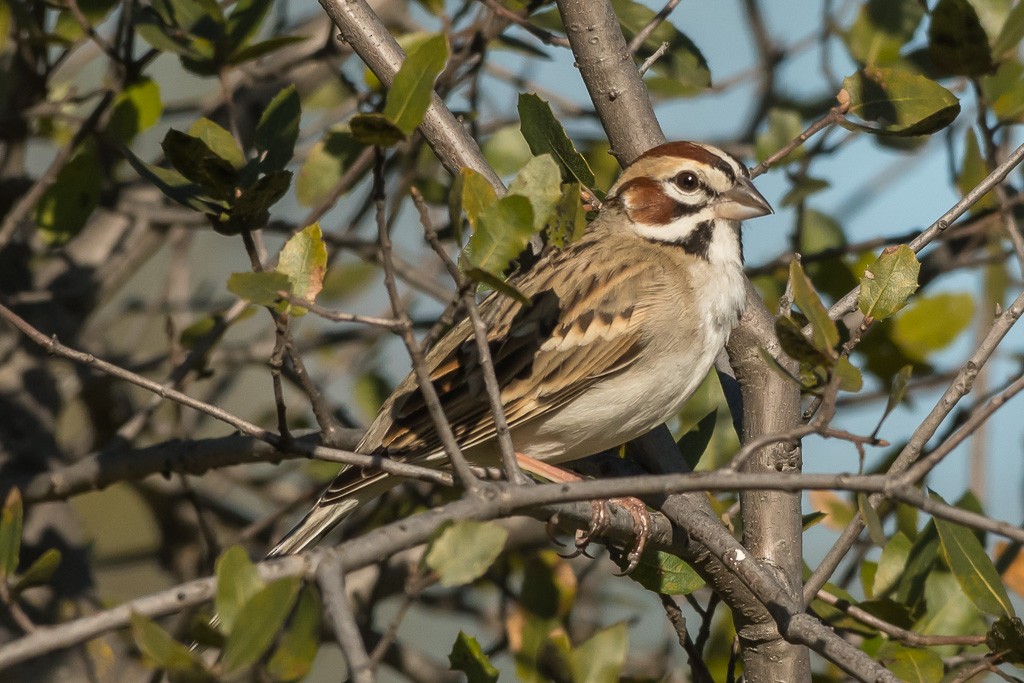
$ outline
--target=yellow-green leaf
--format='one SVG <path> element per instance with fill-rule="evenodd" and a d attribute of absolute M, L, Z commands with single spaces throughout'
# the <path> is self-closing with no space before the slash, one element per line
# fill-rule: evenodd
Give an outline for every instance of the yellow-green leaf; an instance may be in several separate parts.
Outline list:
<path fill-rule="evenodd" d="M 321 601 L 318 592 L 313 586 L 307 585 L 300 591 L 297 604 L 289 625 L 274 653 L 267 664 L 267 671 L 277 681 L 295 681 L 306 675 L 312 666 L 313 660 L 318 650 L 322 609 Z"/>
<path fill-rule="evenodd" d="M 237 614 L 234 626 L 228 634 L 224 646 L 222 664 L 226 673 L 230 674 L 247 668 L 260 659 L 269 647 L 282 627 L 295 602 L 301 583 L 299 577 L 285 577 L 271 582 L 248 599 Z"/>
<path fill-rule="evenodd" d="M 324 136 L 308 153 L 296 180 L 296 198 L 302 206 L 312 207 L 326 200 L 339 182 L 343 174 L 349 169 L 365 146 L 357 142 L 349 127 L 329 130 Z"/>
<path fill-rule="evenodd" d="M 878 546 L 883 548 L 886 544 L 886 539 L 880 518 L 877 511 L 870 503 L 866 494 L 858 493 L 857 496 L 858 508 L 860 512 L 866 528 L 873 543 Z"/>
<path fill-rule="evenodd" d="M 828 312 L 822 303 L 810 280 L 805 273 L 799 261 L 795 258 L 790 261 L 790 279 L 795 303 L 807 318 L 812 330 L 812 338 L 814 345 L 821 353 L 830 357 L 836 357 L 835 348 L 840 341 L 838 329 L 834 321 L 829 317 Z"/>
<path fill-rule="evenodd" d="M 466 635 L 461 629 L 448 657 L 451 668 L 457 671 L 462 671 L 467 677 L 467 683 L 492 683 L 498 680 L 499 672 L 490 661 L 477 640 L 473 637 Z"/>
<path fill-rule="evenodd" d="M 475 230 L 478 226 L 479 218 L 483 212 L 497 203 L 498 199 L 494 188 L 482 174 L 465 166 L 460 172 L 461 184 L 461 197 L 462 209 L 465 213 L 470 225 Z"/>
<path fill-rule="evenodd" d="M 925 13 L 925 9 L 918 0 L 871 0 L 861 5 L 858 15 L 845 36 L 845 42 L 852 56 L 864 66 L 875 66 L 891 64 L 899 59 L 901 49 L 913 36 Z"/>
<path fill-rule="evenodd" d="M 423 41 L 410 50 L 407 57 L 396 74 L 387 96 L 383 114 L 389 120 L 405 135 L 410 135 L 421 122 L 432 98 L 434 81 L 444 68 L 448 55 L 447 37 L 443 34 L 438 34 Z"/>
<path fill-rule="evenodd" d="M 1005 21 L 992 47 L 992 55 L 997 59 L 1016 47 L 1024 37 L 1024 3 L 1018 2 L 1010 12 Z"/>
<path fill-rule="evenodd" d="M 546 230 L 547 242 L 559 248 L 563 248 L 579 239 L 583 234 L 587 224 L 581 198 L 581 187 L 579 183 L 573 182 L 565 185 L 550 217 Z"/>
<path fill-rule="evenodd" d="M 868 67 L 844 79 L 843 90 L 850 98 L 849 114 L 865 122 L 873 122 L 871 126 L 847 119 L 847 124 L 874 134 L 909 136 L 929 134 L 942 129 L 954 120 L 960 112 L 959 100 L 948 90 L 934 81 L 913 72 L 898 68 Z"/>
<path fill-rule="evenodd" d="M 551 154 L 568 174 L 586 187 L 593 187 L 595 180 L 595 176 L 585 158 L 578 152 L 559 121 L 555 117 L 548 103 L 534 94 L 524 93 L 519 96 L 518 109 L 520 117 L 522 133 L 534 155 Z"/>
<path fill-rule="evenodd" d="M 23 509 L 20 491 L 16 488 L 12 488 L 8 494 L 3 507 L 0 511 L 0 582 L 12 576 L 17 569 L 19 561 L 23 518 Z"/>
<path fill-rule="evenodd" d="M 130 618 L 132 636 L 137 648 L 158 667 L 174 675 L 175 679 L 197 683 L 201 681 L 211 681 L 215 680 L 198 656 L 176 640 L 162 628 L 146 617 L 133 613 Z"/>
<path fill-rule="evenodd" d="M 918 649 L 905 647 L 892 643 L 887 643 L 884 652 L 880 652 L 878 657 L 895 676 L 907 683 L 933 683 L 942 680 L 944 672 L 943 661 L 939 654 L 929 649 Z"/>
<path fill-rule="evenodd" d="M 860 391 L 863 386 L 863 377 L 861 371 L 855 366 L 851 362 L 848 357 L 843 356 L 838 359 L 832 371 L 839 376 L 839 388 L 844 391 L 854 393 Z"/>
<path fill-rule="evenodd" d="M 861 287 L 858 301 L 861 312 L 877 320 L 886 318 L 903 308 L 911 294 L 917 289 L 920 264 L 912 250 L 905 245 L 885 249 L 878 259 L 868 267 L 861 282 Z"/>
<path fill-rule="evenodd" d="M 153 126 L 159 119 L 163 111 L 158 83 L 150 79 L 144 78 L 130 85 L 119 93 L 112 104 L 110 116 L 105 132 L 126 145 L 139 133 Z"/>
<path fill-rule="evenodd" d="M 597 632 L 572 652 L 569 659 L 574 681 L 593 683 L 615 683 L 620 680 L 619 676 L 625 661 L 628 648 L 628 633 L 625 623 L 619 623 Z"/>
<path fill-rule="evenodd" d="M 965 128 L 965 134 L 963 159 L 959 175 L 956 180 L 956 185 L 962 195 L 966 195 L 985 179 L 989 172 L 988 166 L 981 154 L 975 133 L 973 128 Z M 997 201 L 994 193 L 990 192 L 982 196 L 972 207 L 972 211 L 979 211 L 994 208 Z"/>
<path fill-rule="evenodd" d="M 965 293 L 943 293 L 932 296 L 916 298 L 914 302 L 892 321 L 892 339 L 908 359 L 924 362 L 929 354 L 945 348 L 969 327 L 974 317 L 975 307 L 973 296 Z"/>
<path fill-rule="evenodd" d="M 441 585 L 450 587 L 468 584 L 483 575 L 502 552 L 509 532 L 492 522 L 480 522 L 473 520 L 461 520 L 442 527 L 439 533 L 430 543 L 424 557 L 425 564 L 438 575 Z"/>
<path fill-rule="evenodd" d="M 327 261 L 327 252 L 318 221 L 292 236 L 286 243 L 281 252 L 276 270 L 286 275 L 290 282 L 292 295 L 303 300 L 313 302 L 322 288 Z M 298 307 L 292 307 L 291 311 L 293 315 L 301 315 L 305 313 L 305 309 Z"/>
<path fill-rule="evenodd" d="M 276 305 L 282 297 L 290 293 L 291 282 L 286 274 L 275 271 L 268 271 L 264 272 L 247 272 L 235 273 L 228 277 L 227 289 L 240 298 L 247 300 L 257 305 L 272 306 Z"/>
<path fill-rule="evenodd" d="M 881 597 L 895 587 L 906 566 L 912 543 L 903 532 L 897 532 L 884 545 L 873 581 L 871 593 L 872 597 Z"/>
<path fill-rule="evenodd" d="M 464 268 L 476 267 L 500 278 L 509 264 L 527 245 L 534 232 L 533 210 L 529 199 L 519 195 L 507 195 L 483 211 L 478 217 L 478 224 L 471 237 L 463 256 Z"/>
<path fill-rule="evenodd" d="M 201 117 L 188 129 L 188 134 L 203 141 L 214 154 L 227 161 L 236 169 L 241 169 L 245 164 L 245 158 L 237 142 L 231 134 L 224 128 L 207 118 Z"/>
<path fill-rule="evenodd" d="M 789 109 L 774 108 L 768 111 L 767 122 L 767 127 L 757 135 L 755 142 L 755 154 L 758 161 L 763 161 L 799 136 L 803 129 L 801 117 L 797 111 Z M 784 164 L 799 159 L 805 154 L 803 146 L 799 146 L 777 163 Z"/>
<path fill-rule="evenodd" d="M 980 542 L 971 530 L 948 521 L 936 517 L 935 521 L 945 558 L 963 591 L 978 609 L 990 615 L 1012 617 L 1015 613 L 1001 578 Z M 937 494 L 931 493 L 932 497 L 938 500 L 943 500 Z"/>
<path fill-rule="evenodd" d="M 41 555 L 20 575 L 12 588 L 12 592 L 17 593 L 27 588 L 44 584 L 49 581 L 60 564 L 62 557 L 61 552 L 55 548 L 49 548 Z"/>
<path fill-rule="evenodd" d="M 217 578 L 217 590 L 215 604 L 223 632 L 230 634 L 234 627 L 238 614 L 251 597 L 264 588 L 264 581 L 260 578 L 257 570 L 242 547 L 235 545 L 224 551 L 215 563 L 215 574 Z"/>
<path fill-rule="evenodd" d="M 550 155 L 544 154 L 530 160 L 520 171 L 509 185 L 508 194 L 524 196 L 529 199 L 533 212 L 534 231 L 539 232 L 545 227 L 561 196 L 560 182 L 561 178 L 558 166 Z"/>

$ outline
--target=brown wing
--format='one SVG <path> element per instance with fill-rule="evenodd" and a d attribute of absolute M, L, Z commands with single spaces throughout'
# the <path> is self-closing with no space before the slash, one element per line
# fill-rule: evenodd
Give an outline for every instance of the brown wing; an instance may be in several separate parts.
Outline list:
<path fill-rule="evenodd" d="M 601 378 L 619 372 L 635 362 L 647 342 L 641 330 L 647 312 L 645 286 L 650 284 L 657 265 L 646 263 L 623 264 L 602 240 L 585 240 L 541 259 L 530 272 L 512 282 L 532 301 L 529 307 L 496 292 L 481 302 L 480 310 L 488 329 L 488 340 L 507 420 L 512 428 L 553 411 L 575 398 Z M 470 323 L 467 319 L 454 327 L 428 352 L 426 359 L 431 379 L 456 437 L 462 447 L 470 447 L 494 438 L 495 430 Z M 387 400 L 357 450 L 364 453 L 379 453 L 403 459 L 414 459 L 441 451 L 442 447 L 414 375 L 410 374 Z M 339 495 L 332 484 L 321 502 L 327 504 Z"/>

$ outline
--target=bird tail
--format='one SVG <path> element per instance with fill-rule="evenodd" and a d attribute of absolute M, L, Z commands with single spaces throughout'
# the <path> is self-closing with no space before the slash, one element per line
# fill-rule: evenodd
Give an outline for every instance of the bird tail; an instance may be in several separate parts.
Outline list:
<path fill-rule="evenodd" d="M 316 504 L 297 525 L 286 534 L 269 552 L 266 557 L 270 558 L 297 553 L 312 545 L 363 504 L 378 497 L 402 481 L 401 478 L 379 472 L 366 477 L 358 468 L 351 468 L 339 475 Z"/>

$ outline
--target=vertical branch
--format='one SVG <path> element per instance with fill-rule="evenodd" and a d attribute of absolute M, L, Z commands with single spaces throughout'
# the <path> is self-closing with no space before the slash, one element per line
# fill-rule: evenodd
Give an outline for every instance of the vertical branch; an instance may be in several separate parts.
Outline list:
<path fill-rule="evenodd" d="M 372 683 L 375 679 L 372 665 L 359 632 L 346 591 L 344 577 L 344 568 L 336 555 L 331 558 L 322 560 L 316 570 L 316 579 L 322 595 L 325 609 L 333 628 L 337 640 L 346 658 L 351 679 L 356 683 Z"/>

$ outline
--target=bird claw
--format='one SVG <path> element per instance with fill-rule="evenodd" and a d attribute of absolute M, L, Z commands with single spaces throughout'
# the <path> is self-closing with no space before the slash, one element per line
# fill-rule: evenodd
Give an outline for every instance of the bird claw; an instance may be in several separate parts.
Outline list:
<path fill-rule="evenodd" d="M 631 497 L 617 498 L 614 502 L 628 512 L 632 518 L 635 535 L 634 542 L 626 556 L 628 566 L 617 576 L 624 576 L 633 572 L 638 565 L 649 540 L 652 519 L 645 503 L 636 498 Z"/>
<path fill-rule="evenodd" d="M 651 518 L 645 503 L 635 497 L 625 497 L 608 500 L 591 501 L 591 521 L 587 531 L 577 531 L 576 542 L 576 552 L 562 556 L 569 558 L 580 556 L 592 557 L 585 552 L 593 538 L 601 535 L 610 527 L 612 517 L 610 508 L 613 504 L 624 509 L 631 517 L 635 534 L 635 540 L 626 556 L 627 564 L 619 576 L 627 575 L 636 569 L 649 540 L 651 525 Z"/>

